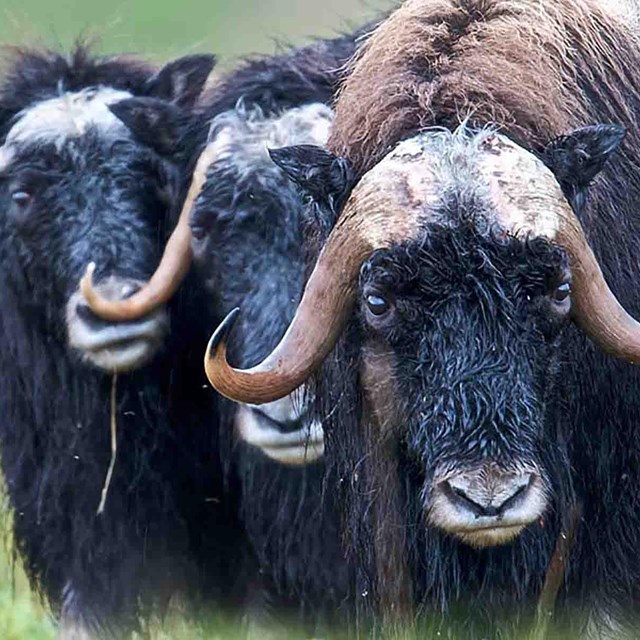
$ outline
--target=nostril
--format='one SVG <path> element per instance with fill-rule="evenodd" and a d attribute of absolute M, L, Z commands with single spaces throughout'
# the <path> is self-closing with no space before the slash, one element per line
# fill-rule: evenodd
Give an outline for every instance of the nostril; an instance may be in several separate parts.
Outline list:
<path fill-rule="evenodd" d="M 454 485 L 448 481 L 443 481 L 441 484 L 445 494 L 451 502 L 464 509 L 472 512 L 476 517 L 485 516 L 493 516 L 497 515 L 497 511 L 493 506 L 482 504 L 472 498 L 461 488 Z"/>
<path fill-rule="evenodd" d="M 134 281 L 124 281 L 113 278 L 111 281 L 107 281 L 100 285 L 103 295 L 110 299 L 125 299 L 130 297 L 141 288 L 141 284 Z M 104 329 L 113 325 L 115 323 L 103 319 L 95 313 L 81 297 L 77 302 L 76 309 L 77 317 L 89 328 L 96 331 Z M 117 323 L 121 325 L 126 323 Z"/>
<path fill-rule="evenodd" d="M 466 482 L 458 484 L 453 480 L 446 480 L 440 483 L 442 490 L 449 501 L 458 507 L 474 514 L 476 518 L 483 517 L 500 517 L 507 511 L 517 506 L 520 501 L 524 499 L 535 482 L 537 477 L 534 473 L 517 477 L 504 478 L 502 482 L 494 482 L 489 485 L 475 482 L 471 483 Z"/>
<path fill-rule="evenodd" d="M 505 498 L 499 506 L 500 514 L 507 510 L 514 507 L 521 500 L 522 500 L 531 489 L 537 478 L 536 474 L 528 474 L 530 475 L 521 477 L 519 481 L 513 484 L 511 494 L 506 496 Z"/>

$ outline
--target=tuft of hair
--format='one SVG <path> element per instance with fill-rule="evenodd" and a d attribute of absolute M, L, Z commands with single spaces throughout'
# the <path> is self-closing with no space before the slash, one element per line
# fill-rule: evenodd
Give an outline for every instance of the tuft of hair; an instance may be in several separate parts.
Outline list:
<path fill-rule="evenodd" d="M 291 109 L 275 114 L 267 114 L 259 107 L 247 108 L 242 100 L 234 109 L 225 112 L 212 119 L 209 137 L 215 145 L 217 162 L 233 164 L 238 175 L 273 173 L 277 175 L 281 173 L 268 154 L 269 149 L 283 147 L 298 143 L 324 145 L 328 139 L 333 118 L 333 112 L 327 105 L 317 102 Z"/>
<path fill-rule="evenodd" d="M 154 68 L 140 60 L 130 56 L 113 56 L 101 57 L 93 55 L 89 47 L 83 43 L 78 43 L 68 56 L 55 51 L 15 47 L 5 48 L 4 55 L 2 80 L 0 84 L 0 139 L 5 136 L 14 116 L 34 103 L 60 96 L 66 92 L 78 92 L 89 87 L 107 87 L 136 95 L 143 92 L 145 84 L 154 72 Z"/>

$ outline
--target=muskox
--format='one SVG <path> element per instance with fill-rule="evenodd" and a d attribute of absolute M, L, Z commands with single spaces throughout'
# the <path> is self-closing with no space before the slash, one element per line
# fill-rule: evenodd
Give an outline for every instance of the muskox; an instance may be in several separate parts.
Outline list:
<path fill-rule="evenodd" d="M 231 347 L 239 360 L 248 366 L 268 353 L 282 336 L 300 299 L 305 276 L 305 236 L 320 238 L 333 221 L 308 218 L 297 189 L 270 159 L 266 149 L 295 144 L 323 145 L 328 137 L 333 116 L 330 107 L 346 63 L 355 50 L 362 31 L 292 50 L 278 56 L 251 59 L 215 81 L 190 120 L 171 117 L 172 107 L 140 98 L 131 126 L 140 140 L 161 142 L 170 122 L 180 131 L 178 148 L 192 151 L 192 166 L 206 141 L 206 155 L 212 160 L 202 192 L 190 217 L 190 250 L 168 246 L 165 265 L 152 280 L 167 285 L 160 298 L 170 297 L 186 268 L 171 257 L 194 258 L 195 271 L 208 293 L 208 310 L 220 320 L 243 299 L 248 319 L 235 334 Z M 239 405 L 223 400 L 220 406 L 220 429 L 235 438 L 231 449 L 227 449 L 231 475 L 240 479 L 241 513 L 258 567 L 248 603 L 253 621 L 297 623 L 314 626 L 323 619 L 333 619 L 346 604 L 347 574 L 339 536 L 339 523 L 335 503 L 322 501 L 325 482 L 321 423 L 310 418 L 304 396 L 294 394 L 266 406 Z M 96 312 L 110 317 L 135 317 L 140 311 L 134 299 L 115 304 L 95 297 L 91 303 Z M 137 297 L 146 313 L 155 305 L 158 299 L 142 290 Z M 172 241 L 181 241 L 182 220 Z"/>
<path fill-rule="evenodd" d="M 14 514 L 13 538 L 32 583 L 62 618 L 62 634 L 85 633 L 124 635 L 156 606 L 165 607 L 174 593 L 216 598 L 232 594 L 238 570 L 234 562 L 242 547 L 218 457 L 215 398 L 203 386 L 206 381 L 192 361 L 206 345 L 204 312 L 194 313 L 195 289 L 191 286 L 169 306 L 163 306 L 135 321 L 118 323 L 102 320 L 91 312 L 78 284 L 88 262 L 97 261 L 96 289 L 113 300 L 132 295 L 153 271 L 174 221 L 182 183 L 179 162 L 134 139 L 125 123 L 133 118 L 137 96 L 188 114 L 214 64 L 210 55 L 181 58 L 158 70 L 130 57 L 95 58 L 82 46 L 67 57 L 44 51 L 17 51 L 0 85 L 0 328 L 2 334 L 0 397 L 0 453 L 7 494 Z M 116 420 L 117 456 L 110 484 L 105 481 L 110 461 L 110 420 Z M 103 512 L 97 514 L 104 488 Z"/>
<path fill-rule="evenodd" d="M 308 194 L 316 211 L 341 213 L 317 260 L 300 304 L 284 338 L 266 359 L 248 370 L 233 369 L 226 360 L 226 337 L 238 313 L 231 314 L 213 336 L 205 366 L 211 383 L 226 396 L 247 403 L 268 403 L 291 392 L 317 371 L 315 388 L 330 461 L 335 463 L 346 506 L 345 529 L 357 575 L 358 601 L 363 612 L 377 612 L 390 622 L 412 620 L 419 611 L 424 623 L 443 633 L 458 628 L 465 637 L 496 635 L 495 627 L 532 612 L 540 595 L 549 604 L 543 585 L 558 540 L 576 537 L 564 575 L 556 571 L 550 583 L 562 581 L 557 605 L 576 612 L 576 634 L 619 634 L 636 619 L 640 580 L 637 546 L 640 535 L 639 373 L 640 328 L 627 312 L 640 314 L 637 284 L 640 182 L 635 160 L 639 148 L 640 52 L 629 23 L 595 0 L 409 0 L 378 28 L 359 52 L 338 100 L 329 153 L 305 146 L 281 151 L 275 159 Z M 340 168 L 352 165 L 354 181 Z"/>
<path fill-rule="evenodd" d="M 306 220 L 304 206 L 294 186 L 269 158 L 266 145 L 283 146 L 292 142 L 321 145 L 326 142 L 333 114 L 328 106 L 314 103 L 267 118 L 261 110 L 240 108 L 223 113 L 213 120 L 211 144 L 216 159 L 209 169 L 207 181 L 191 217 L 195 269 L 209 291 L 212 310 L 220 319 L 242 302 L 248 320 L 239 325 L 229 346 L 236 360 L 250 365 L 264 357 L 278 342 L 291 319 L 301 295 L 305 276 L 305 233 L 315 222 Z M 278 618 L 289 625 L 294 621 L 315 625 L 320 619 L 335 616 L 347 593 L 346 565 L 340 546 L 338 511 L 333 503 L 323 501 L 324 474 L 322 425 L 309 417 L 308 403 L 302 394 L 292 395 L 264 405 L 238 405 L 225 399 L 221 404 L 221 428 L 235 434 L 238 443 L 233 458 L 240 478 L 242 518 L 257 558 L 261 579 L 250 605 L 254 620 Z"/>

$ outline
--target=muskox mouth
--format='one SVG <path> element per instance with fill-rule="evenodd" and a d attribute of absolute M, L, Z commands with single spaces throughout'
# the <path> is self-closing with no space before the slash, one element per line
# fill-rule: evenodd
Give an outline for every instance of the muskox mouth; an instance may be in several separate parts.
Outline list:
<path fill-rule="evenodd" d="M 111 372 L 124 372 L 134 370 L 147 364 L 155 355 L 161 347 L 168 328 L 168 320 L 165 310 L 160 308 L 140 320 L 128 322 L 112 322 L 101 319 L 92 312 L 79 291 L 71 297 L 67 307 L 67 329 L 70 346 L 79 352 L 84 361 L 100 369 Z M 135 283 L 114 278 L 110 278 L 103 288 L 111 293 L 115 290 L 120 295 L 125 296 L 135 290 Z"/>
<path fill-rule="evenodd" d="M 449 474 L 436 480 L 431 495 L 431 502 L 428 512 L 428 520 L 430 524 L 472 546 L 479 547 L 495 546 L 511 542 L 529 525 L 539 520 L 547 506 L 547 490 L 539 469 L 535 466 L 509 471 L 502 469 L 494 463 L 488 462 L 474 469 Z"/>
<path fill-rule="evenodd" d="M 244 442 L 260 449 L 265 456 L 281 464 L 293 466 L 309 464 L 321 458 L 324 452 L 324 441 L 322 427 L 318 422 L 310 420 L 306 414 L 293 414 L 289 419 L 285 419 L 278 407 L 273 407 L 265 405 L 259 407 L 244 405 L 240 405 L 236 417 L 236 424 L 237 432 Z M 273 415 L 277 415 L 281 419 L 275 419 Z"/>
<path fill-rule="evenodd" d="M 454 534 L 458 539 L 472 547 L 481 548 L 507 544 L 517 538 L 530 523 L 522 523 L 524 524 L 491 526 L 474 529 L 456 531 Z"/>

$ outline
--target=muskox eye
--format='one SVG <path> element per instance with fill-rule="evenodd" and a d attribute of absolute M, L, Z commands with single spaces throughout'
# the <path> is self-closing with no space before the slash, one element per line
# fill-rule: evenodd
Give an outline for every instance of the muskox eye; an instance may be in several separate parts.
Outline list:
<path fill-rule="evenodd" d="M 388 311 L 390 307 L 389 303 L 383 298 L 378 295 L 371 294 L 366 296 L 366 302 L 369 310 L 373 315 L 378 316 L 384 315 Z"/>
<path fill-rule="evenodd" d="M 571 287 L 570 283 L 566 282 L 557 287 L 553 292 L 552 297 L 554 301 L 559 302 L 563 302 L 568 298 L 571 293 Z"/>
<path fill-rule="evenodd" d="M 29 204 L 31 200 L 31 196 L 28 192 L 21 190 L 12 193 L 11 196 L 14 203 L 20 207 L 25 207 Z"/>

